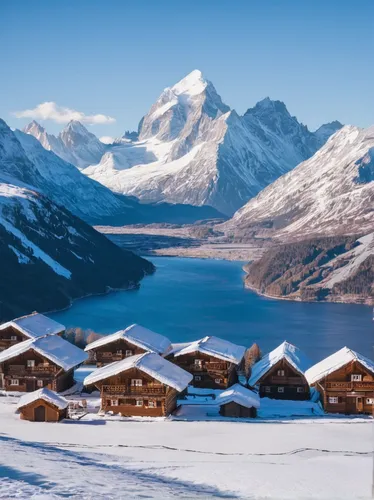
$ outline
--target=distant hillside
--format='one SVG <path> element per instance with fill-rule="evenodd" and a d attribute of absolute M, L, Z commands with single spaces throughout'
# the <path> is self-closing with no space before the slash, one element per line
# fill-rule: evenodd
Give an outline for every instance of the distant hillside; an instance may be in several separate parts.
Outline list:
<path fill-rule="evenodd" d="M 266 295 L 274 297 L 305 301 L 318 301 L 323 300 L 341 302 L 353 302 L 374 304 L 374 232 L 362 238 L 358 239 L 348 236 L 312 239 L 305 241 L 273 247 L 264 254 L 261 259 L 246 266 L 247 275 L 245 279 L 246 286 Z"/>
<path fill-rule="evenodd" d="M 46 311 L 68 306 L 72 299 L 89 294 L 103 293 L 112 288 L 129 288 L 136 287 L 144 276 L 154 271 L 154 265 L 128 251 L 122 250 L 97 231 L 65 209 L 56 205 L 41 194 L 25 188 L 0 182 L 0 269 L 1 273 L 0 288 L 0 322 L 35 310 Z"/>

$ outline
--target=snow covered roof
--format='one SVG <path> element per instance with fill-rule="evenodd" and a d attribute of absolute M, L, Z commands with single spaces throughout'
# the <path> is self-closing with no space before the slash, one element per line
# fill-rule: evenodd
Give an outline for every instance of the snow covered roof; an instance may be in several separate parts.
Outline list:
<path fill-rule="evenodd" d="M 27 340 L 14 345 L 0 353 L 0 363 L 13 358 L 29 350 L 33 350 L 67 371 L 83 363 L 89 356 L 81 349 L 60 337 L 56 335 L 48 335 L 46 336 Z"/>
<path fill-rule="evenodd" d="M 259 395 L 250 389 L 246 388 L 239 384 L 236 384 L 221 392 L 215 399 L 215 403 L 221 406 L 222 405 L 232 402 L 234 402 L 242 406 L 249 408 L 253 407 L 258 408 L 260 407 L 260 399 Z"/>
<path fill-rule="evenodd" d="M 142 326 L 137 324 L 133 324 L 125 329 L 103 337 L 87 345 L 84 351 L 89 351 L 96 348 L 113 342 L 122 338 L 132 344 L 151 352 L 155 352 L 159 354 L 166 354 L 171 348 L 171 343 L 169 339 Z"/>
<path fill-rule="evenodd" d="M 307 380 L 310 385 L 320 380 L 326 376 L 353 361 L 356 361 L 360 363 L 374 375 L 374 361 L 371 360 L 352 350 L 347 347 L 343 347 L 343 348 L 319 362 L 308 369 L 305 373 Z"/>
<path fill-rule="evenodd" d="M 246 350 L 245 346 L 240 346 L 220 338 L 212 336 L 206 336 L 206 337 L 188 344 L 187 345 L 183 344 L 181 349 L 175 348 L 173 352 L 174 356 L 176 357 L 191 353 L 198 352 L 216 357 L 216 358 L 233 363 L 238 364 L 240 363 Z"/>
<path fill-rule="evenodd" d="M 35 312 L 34 313 L 9 321 L 0 325 L 0 330 L 12 327 L 19 331 L 29 338 L 37 338 L 49 334 L 59 334 L 65 330 L 65 326 L 39 313 Z"/>
<path fill-rule="evenodd" d="M 305 356 L 301 350 L 292 344 L 284 341 L 281 345 L 269 353 L 263 356 L 263 358 L 253 365 L 251 376 L 248 382 L 251 386 L 256 385 L 259 380 L 274 366 L 281 360 L 284 359 L 298 372 L 304 376 L 306 370 L 311 366 L 311 361 Z"/>
<path fill-rule="evenodd" d="M 44 388 L 28 393 L 21 397 L 17 406 L 17 409 L 20 409 L 40 399 L 42 399 L 47 402 L 55 406 L 61 410 L 66 409 L 69 403 L 68 400 L 61 396 L 55 392 L 50 390 L 47 388 Z"/>
<path fill-rule="evenodd" d="M 131 369 L 136 368 L 152 377 L 160 382 L 173 388 L 179 391 L 183 391 L 192 380 L 193 376 L 181 368 L 155 353 L 148 352 L 129 357 L 117 362 L 112 363 L 95 370 L 84 379 L 84 385 L 90 385 L 118 374 Z"/>

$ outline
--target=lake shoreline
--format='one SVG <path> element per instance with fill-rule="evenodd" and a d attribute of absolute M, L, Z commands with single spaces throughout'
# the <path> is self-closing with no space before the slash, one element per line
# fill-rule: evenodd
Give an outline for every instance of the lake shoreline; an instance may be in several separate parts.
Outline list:
<path fill-rule="evenodd" d="M 149 259 L 156 265 L 157 272 L 143 280 L 140 287 L 135 290 L 126 290 L 92 296 L 73 301 L 69 308 L 47 314 L 52 318 L 68 327 L 78 327 L 106 335 L 125 328 L 131 324 L 136 323 L 168 337 L 173 343 L 194 341 L 207 335 L 213 335 L 247 347 L 257 342 L 264 353 L 270 351 L 286 339 L 307 352 L 316 361 L 346 345 L 366 356 L 372 351 L 371 338 L 372 319 L 370 309 L 359 304 L 352 304 L 321 302 L 310 303 L 264 297 L 255 291 L 244 287 L 243 278 L 243 263 L 221 260 L 153 256 Z"/>

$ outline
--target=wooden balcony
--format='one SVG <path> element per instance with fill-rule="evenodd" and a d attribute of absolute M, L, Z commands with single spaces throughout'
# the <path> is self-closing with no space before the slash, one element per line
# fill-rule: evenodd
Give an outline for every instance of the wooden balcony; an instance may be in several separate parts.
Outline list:
<path fill-rule="evenodd" d="M 35 376 L 48 375 L 56 373 L 59 369 L 55 366 L 49 365 L 47 366 L 43 365 L 39 365 L 32 367 L 26 367 L 23 365 L 10 365 L 8 369 L 8 375 L 29 376 Z"/>
<path fill-rule="evenodd" d="M 187 371 L 192 372 L 199 372 L 218 371 L 224 371 L 228 369 L 227 365 L 226 363 L 212 362 L 206 362 L 201 365 L 194 364 L 188 365 L 183 368 Z"/>
<path fill-rule="evenodd" d="M 103 385 L 101 391 L 103 393 L 111 395 L 124 396 L 137 396 L 162 395 L 166 395 L 166 388 L 162 386 L 137 386 L 115 385 Z"/>
<path fill-rule="evenodd" d="M 207 370 L 212 370 L 223 371 L 228 369 L 227 364 L 223 362 L 224 363 L 214 362 L 208 362 L 210 363 L 206 363 L 206 366 Z"/>
<path fill-rule="evenodd" d="M 334 390 L 353 391 L 353 392 L 357 390 L 374 390 L 374 382 L 369 381 L 351 382 L 342 382 L 338 381 L 340 382 L 327 382 L 326 385 L 326 389 Z"/>
<path fill-rule="evenodd" d="M 271 384 L 288 385 L 304 385 L 304 383 L 301 377 L 296 377 L 276 376 L 272 376 L 271 379 Z"/>

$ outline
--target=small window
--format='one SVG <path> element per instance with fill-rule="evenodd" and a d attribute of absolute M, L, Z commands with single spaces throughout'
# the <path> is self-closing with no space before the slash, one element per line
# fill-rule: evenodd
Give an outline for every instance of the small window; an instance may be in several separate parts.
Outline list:
<path fill-rule="evenodd" d="M 19 386 L 19 380 L 17 379 L 11 379 L 10 381 L 10 385 L 13 386 Z"/>
<path fill-rule="evenodd" d="M 111 399 L 110 402 L 110 406 L 118 406 L 118 400 L 116 399 Z"/>
<path fill-rule="evenodd" d="M 194 377 L 195 382 L 196 381 L 201 381 L 201 376 L 197 375 Z"/>
<path fill-rule="evenodd" d="M 195 359 L 194 362 L 195 366 L 198 367 L 202 367 L 203 363 L 203 360 L 199 359 Z"/>
<path fill-rule="evenodd" d="M 10 339 L 13 341 L 17 341 L 17 336 L 15 335 L 11 335 Z"/>
<path fill-rule="evenodd" d="M 122 355 L 122 350 L 120 349 L 116 351 L 117 356 L 118 355 Z"/>
<path fill-rule="evenodd" d="M 278 370 L 277 372 L 277 376 L 284 377 L 285 375 L 285 371 L 283 370 Z"/>
<path fill-rule="evenodd" d="M 142 379 L 132 379 L 131 382 L 131 386 L 134 386 L 138 387 L 142 386 Z"/>
<path fill-rule="evenodd" d="M 133 351 L 131 350 L 126 350 L 125 354 L 127 358 L 128 357 L 129 357 L 133 355 Z M 122 354 L 122 351 L 121 352 Z"/>
<path fill-rule="evenodd" d="M 265 386 L 265 391 L 266 393 L 270 393 L 271 391 L 271 387 L 269 386 Z"/>
<path fill-rule="evenodd" d="M 33 360 L 27 360 L 27 367 L 35 367 L 35 361 Z"/>
<path fill-rule="evenodd" d="M 44 386 L 43 381 L 44 380 L 37 380 L 37 387 L 42 388 Z"/>
<path fill-rule="evenodd" d="M 138 399 L 137 401 L 136 399 L 136 406 L 138 407 L 142 407 L 143 405 L 143 400 Z"/>
<path fill-rule="evenodd" d="M 338 404 L 339 400 L 339 398 L 335 396 L 330 396 L 329 399 L 329 403 L 332 404 Z"/>
<path fill-rule="evenodd" d="M 149 400 L 148 403 L 148 407 L 151 408 L 156 408 L 157 404 L 155 400 Z"/>
<path fill-rule="evenodd" d="M 284 393 L 284 387 L 278 387 L 278 393 Z"/>
<path fill-rule="evenodd" d="M 360 374 L 352 374 L 351 377 L 351 381 L 355 382 L 356 381 L 362 381 L 362 375 Z"/>
<path fill-rule="evenodd" d="M 220 378 L 216 378 L 215 381 L 216 384 L 221 384 L 222 380 Z"/>
<path fill-rule="evenodd" d="M 297 392 L 300 393 L 304 393 L 304 388 L 302 387 L 297 387 Z"/>
<path fill-rule="evenodd" d="M 372 404 L 370 405 L 374 404 L 374 398 L 366 398 L 366 404 Z"/>

